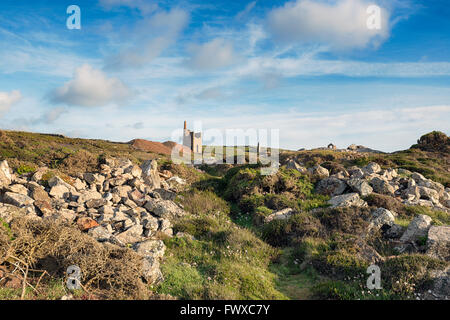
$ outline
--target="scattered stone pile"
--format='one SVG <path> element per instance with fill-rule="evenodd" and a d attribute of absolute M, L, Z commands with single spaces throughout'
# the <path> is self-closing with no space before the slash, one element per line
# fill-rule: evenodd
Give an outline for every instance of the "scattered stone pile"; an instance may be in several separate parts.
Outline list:
<path fill-rule="evenodd" d="M 359 198 L 369 195 L 373 192 L 380 194 L 387 195 L 398 199 L 406 205 L 417 205 L 424 206 L 443 211 L 450 212 L 450 188 L 446 188 L 441 184 L 426 178 L 419 173 L 401 169 L 382 169 L 377 163 L 373 162 L 362 168 L 355 166 L 332 175 L 331 176 L 329 170 L 319 165 L 308 169 L 300 165 L 293 160 L 289 160 L 286 166 L 288 168 L 295 169 L 303 173 L 308 172 L 322 179 L 317 186 L 317 192 L 332 197 L 329 203 L 334 207 L 363 206 L 368 205 Z"/>
<path fill-rule="evenodd" d="M 76 223 L 79 228 L 99 241 L 123 247 L 129 247 L 146 258 L 143 273 L 156 283 L 162 280 L 162 275 L 159 269 L 159 260 L 164 255 L 165 247 L 163 242 L 157 238 L 158 233 L 173 236 L 171 219 L 182 216 L 187 212 L 174 202 L 176 191 L 186 182 L 168 171 L 158 172 L 156 160 L 146 161 L 139 167 L 127 159 L 118 159 L 108 158 L 100 165 L 99 172 L 90 172 L 63 179 L 57 175 L 45 182 L 41 179 L 48 172 L 48 168 L 40 168 L 34 174 L 18 176 L 12 174 L 7 162 L 0 162 L 0 186 L 1 190 L 0 218 L 9 223 L 17 209 L 36 219 L 62 219 L 70 223 Z"/>
<path fill-rule="evenodd" d="M 331 208 L 356 207 L 368 207 L 368 203 L 362 198 L 372 193 L 376 193 L 395 198 L 406 205 L 418 205 L 445 212 L 450 215 L 450 188 L 446 188 L 441 184 L 426 178 L 421 174 L 401 169 L 389 169 L 383 170 L 378 164 L 373 162 L 362 168 L 355 166 L 331 175 L 329 171 L 320 165 L 307 169 L 293 160 L 288 160 L 285 167 L 297 170 L 302 173 L 309 173 L 320 179 L 316 186 L 316 192 L 332 197 L 328 202 Z M 381 230 L 385 238 L 391 243 L 398 253 L 424 253 L 433 257 L 450 263 L 450 226 L 444 226 L 432 225 L 432 217 L 425 215 L 417 215 L 409 224 L 406 229 L 394 222 L 398 214 L 394 211 L 380 207 L 372 209 L 368 227 L 361 237 L 365 238 Z M 450 299 L 450 266 L 443 271 L 436 272 L 433 278 L 434 288 L 427 293 L 429 299 Z M 296 213 L 293 209 L 288 208 L 273 213 L 265 218 L 266 223 L 275 220 L 285 220 Z"/>

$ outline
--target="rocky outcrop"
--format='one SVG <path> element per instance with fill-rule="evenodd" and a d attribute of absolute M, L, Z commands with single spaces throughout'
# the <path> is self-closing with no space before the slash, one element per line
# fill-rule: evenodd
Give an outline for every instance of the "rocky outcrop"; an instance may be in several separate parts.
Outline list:
<path fill-rule="evenodd" d="M 143 276 L 154 284 L 163 280 L 158 264 L 165 251 L 164 243 L 154 237 L 160 232 L 169 237 L 173 235 L 173 230 L 171 220 L 186 214 L 184 210 L 174 202 L 177 188 L 171 189 L 170 183 L 166 183 L 165 177 L 169 177 L 177 187 L 186 182 L 169 172 L 159 175 L 156 160 L 144 162 L 141 167 L 133 164 L 127 159 L 106 158 L 100 167 L 99 172 L 80 173 L 77 177 L 63 178 L 54 175 L 45 185 L 41 180 L 45 173 L 45 168 L 38 169 L 33 175 L 16 177 L 10 173 L 7 161 L 0 162 L 0 183 L 2 188 L 0 208 L 0 218 L 8 224 L 14 216 L 32 216 L 37 219 L 45 219 L 60 220 L 75 224 L 81 230 L 105 245 L 109 244 L 130 247 L 144 257 Z"/>
<path fill-rule="evenodd" d="M 330 176 L 327 176 L 328 170 L 320 166 L 308 169 L 310 173 L 322 177 L 316 186 L 316 192 L 333 197 L 345 193 L 357 193 L 362 197 L 366 197 L 372 193 L 376 193 L 400 199 L 405 205 L 415 205 L 424 206 L 450 213 L 450 189 L 445 187 L 439 183 L 426 178 L 421 174 L 401 169 L 402 175 L 400 175 L 396 169 L 382 169 L 377 163 L 373 162 L 362 168 L 354 166 L 340 171 Z"/>

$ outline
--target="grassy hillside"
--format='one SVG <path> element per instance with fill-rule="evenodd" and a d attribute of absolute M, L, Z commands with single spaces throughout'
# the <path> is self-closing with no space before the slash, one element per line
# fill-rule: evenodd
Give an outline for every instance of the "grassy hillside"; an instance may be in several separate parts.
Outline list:
<path fill-rule="evenodd" d="M 260 175 L 260 165 L 234 165 L 202 166 L 203 172 L 183 165 L 175 165 L 165 155 L 140 151 L 125 143 L 118 143 L 101 140 L 75 139 L 59 136 L 22 132 L 0 131 L 0 160 L 6 159 L 12 168 L 19 174 L 33 171 L 41 165 L 68 175 L 96 170 L 99 159 L 105 156 L 125 157 L 137 163 L 157 157 L 161 169 L 166 169 L 188 181 L 189 186 L 175 198 L 190 214 L 174 222 L 174 232 L 184 232 L 195 238 L 162 237 L 167 248 L 161 267 L 166 281 L 151 290 L 163 296 L 167 294 L 184 299 L 414 299 L 414 291 L 408 287 L 395 285 L 397 281 L 408 279 L 418 288 L 425 288 L 428 275 L 422 268 L 439 269 L 444 267 L 443 262 L 420 254 L 398 255 L 378 235 L 360 242 L 360 231 L 366 229 L 370 208 L 330 209 L 327 204 L 329 197 L 315 193 L 318 177 L 282 167 L 274 176 Z M 362 167 L 373 160 L 385 168 L 401 168 L 418 172 L 450 188 L 450 158 L 446 148 L 449 140 L 433 133 L 408 150 L 387 154 L 339 152 L 330 150 L 282 151 L 279 160 L 283 164 L 291 158 L 309 168 L 319 163 L 332 173 L 356 165 Z M 449 225 L 449 214 L 421 207 L 408 207 L 393 199 L 374 194 L 365 199 L 372 208 L 382 206 L 400 213 L 395 222 L 404 227 L 418 214 L 428 214 L 436 225 Z M 384 258 L 383 267 L 390 276 L 382 281 L 384 290 L 377 295 L 363 291 L 368 263 L 364 255 L 374 249 Z M 286 220 L 263 223 L 266 216 L 285 208 L 291 208 L 300 213 Z M 63 291 L 60 280 L 59 285 L 49 284 L 46 298 L 58 298 Z M 17 299 L 21 293 L 0 287 L 0 298 Z"/>
<path fill-rule="evenodd" d="M 126 157 L 137 163 L 160 156 L 157 154 L 141 151 L 134 148 L 129 144 L 113 142 L 102 140 L 96 140 L 73 138 L 69 138 L 59 135 L 52 135 L 35 133 L 12 131 L 0 131 L 0 159 L 6 159 L 12 168 L 21 172 L 30 171 L 40 166 L 46 166 L 52 169 L 57 169 L 68 174 L 72 174 L 76 172 L 83 172 L 91 170 L 96 167 L 98 158 L 104 156 Z"/>

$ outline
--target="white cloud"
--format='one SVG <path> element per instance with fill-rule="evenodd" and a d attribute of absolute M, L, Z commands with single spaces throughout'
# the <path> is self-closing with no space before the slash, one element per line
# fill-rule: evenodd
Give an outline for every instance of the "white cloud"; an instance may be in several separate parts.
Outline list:
<path fill-rule="evenodd" d="M 66 83 L 61 87 L 54 90 L 50 95 L 50 100 L 55 103 L 61 103 L 69 105 L 73 105 L 89 107 L 104 106 L 110 104 L 119 104 L 128 99 L 131 95 L 130 89 L 117 78 L 109 78 L 102 71 L 93 69 L 90 65 L 86 64 L 75 70 L 73 79 Z"/>
<path fill-rule="evenodd" d="M 2 113 L 8 111 L 12 105 L 18 102 L 21 98 L 22 97 L 20 91 L 16 90 L 9 92 L 0 92 L 0 113 Z"/>
<path fill-rule="evenodd" d="M 169 11 L 160 11 L 149 18 L 141 21 L 132 33 L 135 38 L 129 48 L 122 51 L 118 54 L 107 59 L 105 65 L 105 69 L 111 69 L 115 70 L 120 69 L 141 67 L 150 62 L 162 54 L 162 52 L 172 45 L 176 40 L 189 21 L 189 17 L 188 13 L 181 9 L 175 8 Z"/>
<path fill-rule="evenodd" d="M 229 66 L 237 62 L 237 57 L 234 51 L 233 44 L 229 41 L 227 41 L 221 38 L 216 38 L 209 42 L 205 43 L 201 45 L 196 44 L 192 44 L 188 49 L 191 55 L 190 59 L 188 59 L 187 63 L 190 67 L 201 70 L 209 70 L 221 68 Z"/>
<path fill-rule="evenodd" d="M 268 27 L 277 40 L 287 42 L 314 43 L 321 43 L 332 46 L 331 48 L 340 50 L 354 48 L 362 48 L 367 47 L 370 43 L 378 44 L 389 36 L 389 12 L 385 9 L 381 8 L 381 29 L 370 29 L 366 26 L 369 15 L 366 11 L 370 4 L 374 4 L 364 0 L 339 0 L 334 3 L 323 2 L 319 2 L 308 0 L 298 0 L 294 2 L 287 2 L 283 7 L 277 8 L 271 11 L 268 16 Z"/>

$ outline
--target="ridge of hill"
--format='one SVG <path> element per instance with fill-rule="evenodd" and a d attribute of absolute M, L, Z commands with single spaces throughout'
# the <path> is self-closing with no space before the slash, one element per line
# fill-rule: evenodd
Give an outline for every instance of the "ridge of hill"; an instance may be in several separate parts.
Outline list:
<path fill-rule="evenodd" d="M 160 142 L 156 142 L 143 139 L 134 139 L 129 142 L 129 143 L 132 147 L 142 151 L 156 153 L 167 155 L 171 155 L 171 150 L 172 148 Z"/>

